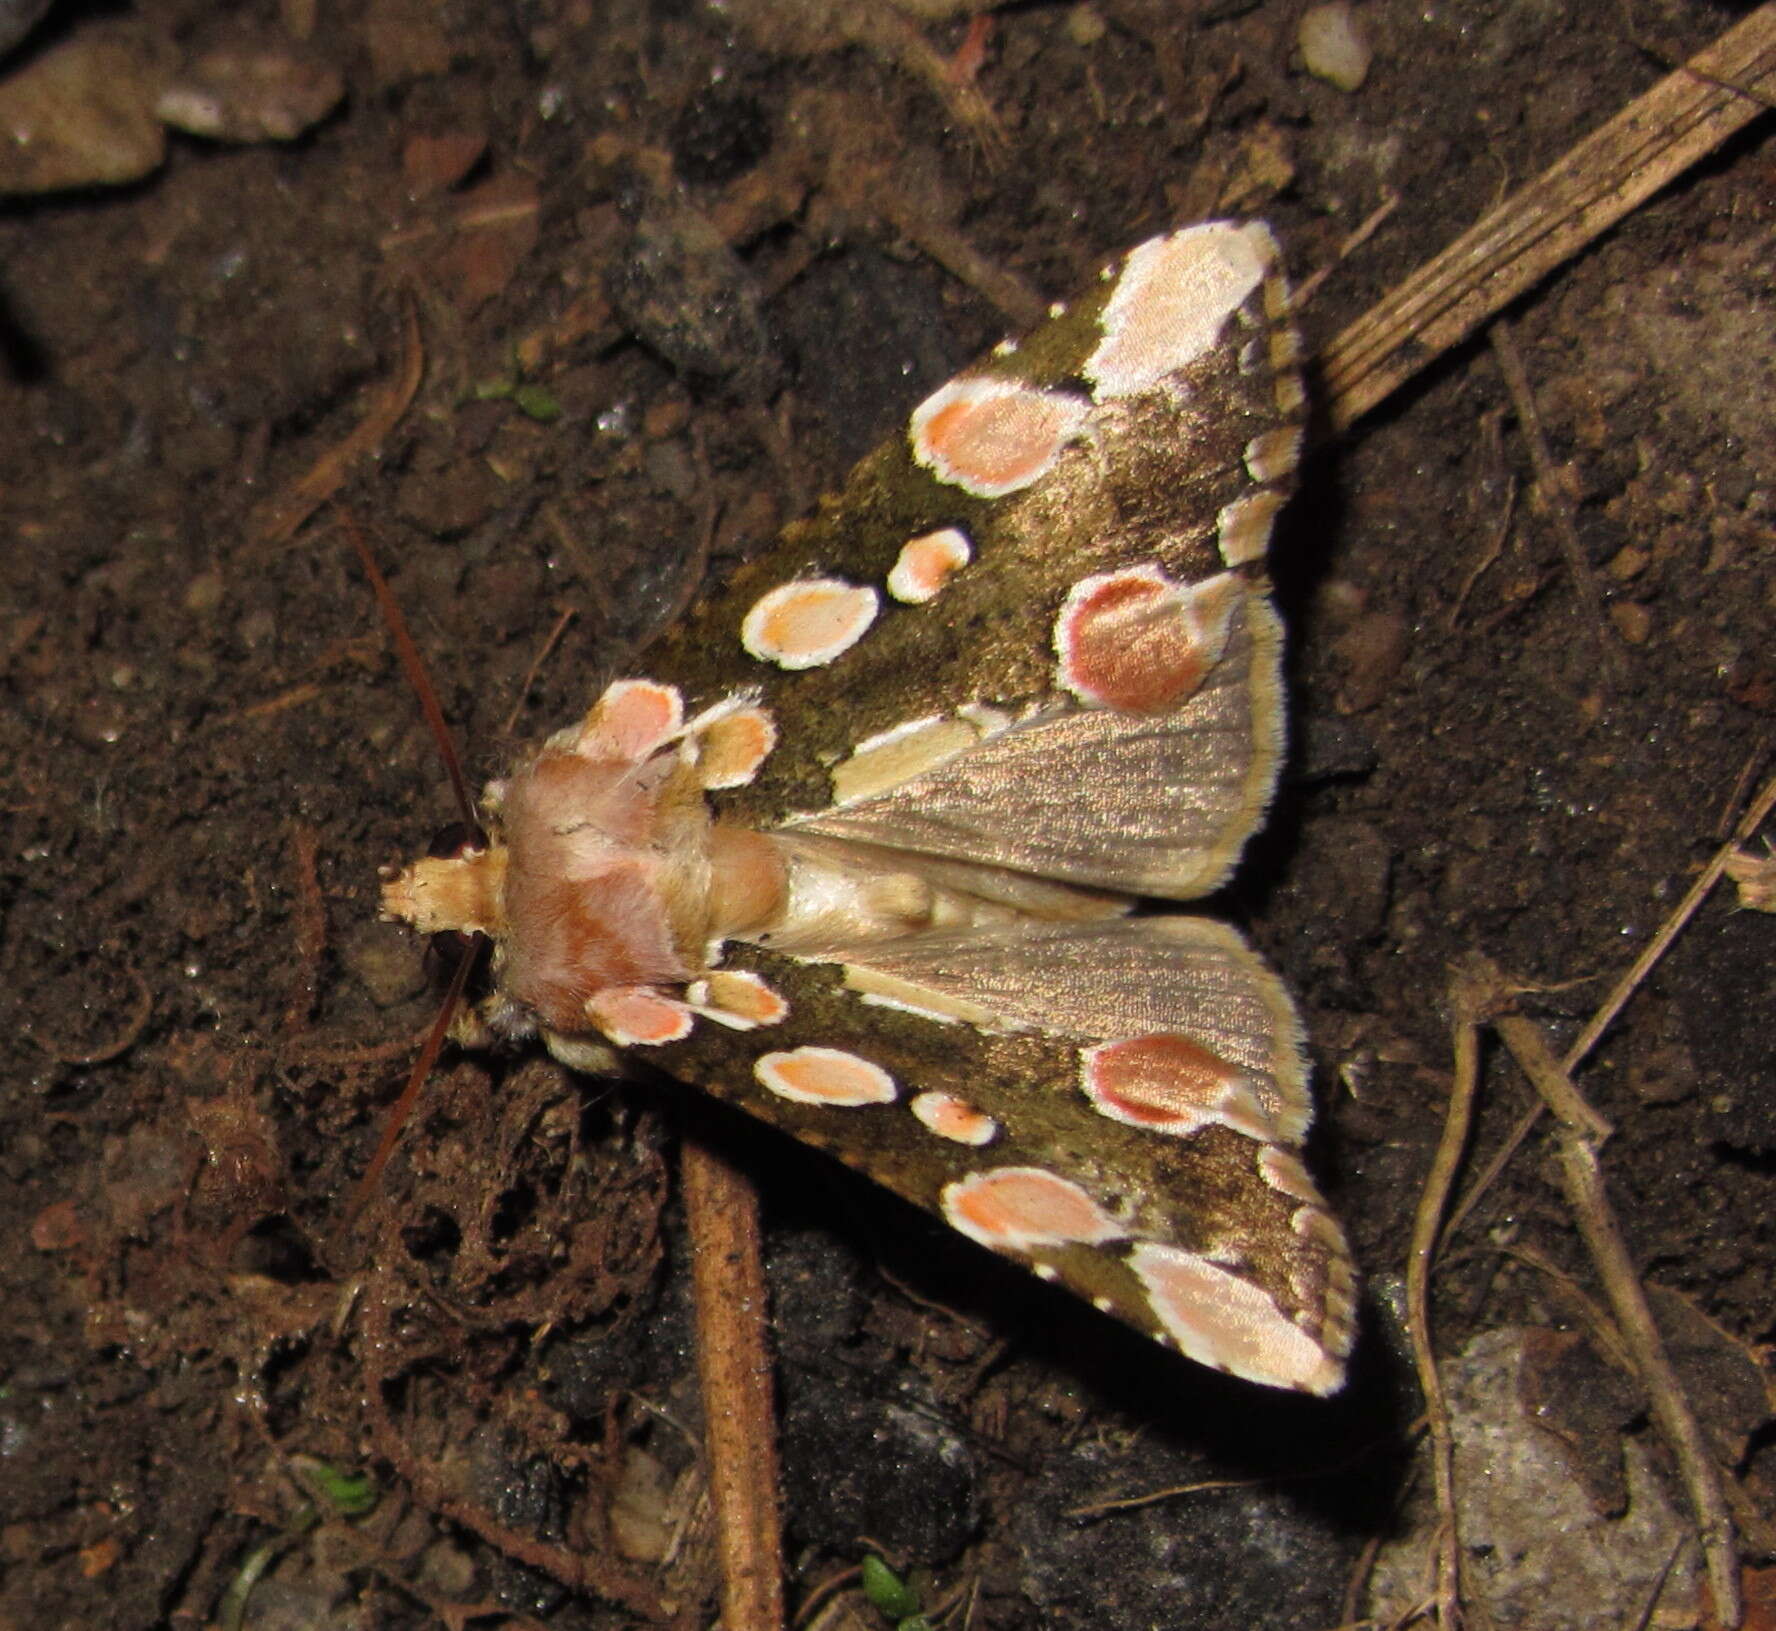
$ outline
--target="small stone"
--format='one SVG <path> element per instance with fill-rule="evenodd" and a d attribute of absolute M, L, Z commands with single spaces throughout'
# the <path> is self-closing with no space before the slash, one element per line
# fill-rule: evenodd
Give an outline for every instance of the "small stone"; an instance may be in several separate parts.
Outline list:
<path fill-rule="evenodd" d="M 1625 582 L 1639 575 L 1649 563 L 1649 556 L 1646 550 L 1634 544 L 1628 544 L 1621 548 L 1608 562 L 1606 570 L 1617 581 Z"/>
<path fill-rule="evenodd" d="M 99 24 L 77 30 L 72 37 L 0 81 L 0 196 L 128 183 L 148 174 L 159 166 L 165 154 L 165 133 L 153 111 L 163 80 L 146 47 L 128 27 Z"/>
<path fill-rule="evenodd" d="M 193 578 L 186 587 L 183 602 L 186 611 L 196 616 L 207 616 L 216 611 L 223 599 L 225 583 L 221 573 L 214 571 L 206 571 Z"/>
<path fill-rule="evenodd" d="M 642 427 L 644 436 L 651 441 L 670 439 L 683 431 L 690 419 L 690 407 L 687 399 L 679 395 L 670 395 L 650 404 L 644 413 Z"/>
<path fill-rule="evenodd" d="M 420 1560 L 420 1575 L 422 1580 L 435 1591 L 455 1599 L 468 1598 L 475 1583 L 475 1563 L 468 1553 L 450 1541 L 438 1540 L 427 1547 Z"/>
<path fill-rule="evenodd" d="M 1652 614 L 1645 606 L 1633 601 L 1621 600 L 1612 603 L 1609 607 L 1610 618 L 1620 636 L 1626 643 L 1637 646 L 1645 644 L 1650 635 L 1652 627 Z"/>
<path fill-rule="evenodd" d="M 631 1447 L 625 1456 L 609 1512 L 610 1530 L 618 1551 L 630 1560 L 658 1565 L 668 1554 L 673 1544 L 676 1514 L 672 1508 L 674 1480 L 665 1465 L 642 1449 Z"/>
<path fill-rule="evenodd" d="M 485 519 L 499 499 L 500 482 L 481 460 L 450 460 L 439 468 L 410 474 L 399 486 L 396 501 L 400 514 L 435 537 L 452 537 L 471 530 Z"/>
<path fill-rule="evenodd" d="M 402 167 L 411 197 L 418 199 L 449 190 L 462 182 L 481 160 L 487 149 L 488 142 L 485 132 L 451 132 L 433 136 L 415 135 L 405 143 L 402 154 Z"/>
<path fill-rule="evenodd" d="M 1333 642 L 1333 655 L 1344 671 L 1338 694 L 1338 707 L 1342 713 L 1359 713 L 1382 702 L 1403 667 L 1411 647 L 1410 625 L 1399 615 L 1377 610 L 1363 613 Z"/>
<path fill-rule="evenodd" d="M 1372 58 L 1371 49 L 1350 5 L 1343 0 L 1333 0 L 1329 3 L 1312 6 L 1303 15 L 1298 30 L 1298 45 L 1307 71 L 1347 93 L 1356 91 L 1366 79 Z"/>
<path fill-rule="evenodd" d="M 1107 25 L 1103 17 L 1090 5 L 1075 5 L 1068 13 L 1065 24 L 1068 37 L 1073 44 L 1083 49 L 1096 45 L 1103 39 L 1107 31 Z"/>
<path fill-rule="evenodd" d="M 390 1008 L 419 994 L 428 983 L 422 954 L 414 940 L 397 926 L 374 921 L 363 925 L 346 939 L 341 960 L 379 1008 Z"/>
<path fill-rule="evenodd" d="M 292 141 L 327 117 L 344 97 L 344 80 L 337 68 L 305 52 L 274 45 L 218 48 L 205 53 L 167 87 L 156 104 L 156 113 L 163 122 L 194 135 L 231 142 Z"/>

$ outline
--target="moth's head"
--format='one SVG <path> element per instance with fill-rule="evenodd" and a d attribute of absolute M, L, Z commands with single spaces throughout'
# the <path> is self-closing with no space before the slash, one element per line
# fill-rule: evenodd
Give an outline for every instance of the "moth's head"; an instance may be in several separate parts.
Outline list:
<path fill-rule="evenodd" d="M 479 828 L 457 822 L 439 832 L 428 853 L 383 883 L 382 914 L 385 919 L 404 922 L 427 935 L 443 933 L 480 934 L 499 939 L 505 934 L 504 885 L 508 852 L 502 841 Z"/>

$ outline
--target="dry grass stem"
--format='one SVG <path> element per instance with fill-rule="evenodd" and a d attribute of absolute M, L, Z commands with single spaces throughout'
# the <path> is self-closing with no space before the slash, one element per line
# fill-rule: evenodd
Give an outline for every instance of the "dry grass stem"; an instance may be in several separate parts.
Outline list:
<path fill-rule="evenodd" d="M 278 545 L 290 541 L 313 513 L 342 487 L 357 460 L 376 451 L 405 415 L 424 377 L 425 356 L 417 318 L 410 302 L 402 312 L 402 352 L 397 374 L 373 401 L 364 419 L 344 440 L 322 455 L 308 471 L 285 491 L 272 497 L 254 513 L 250 526 L 254 539 Z"/>
<path fill-rule="evenodd" d="M 1328 423 L 1335 430 L 1349 427 L 1432 360 L 1456 344 L 1613 224 L 1764 111 L 1776 84 L 1776 4 L 1765 4 L 1643 95 L 1410 276 L 1320 351 L 1318 363 Z"/>
<path fill-rule="evenodd" d="M 1672 944 L 1725 871 L 1734 852 L 1753 835 L 1776 806 L 1776 777 L 1769 779 L 1728 838 L 1594 1014 L 1561 1061 L 1563 1071 L 1574 1072 Z M 1542 1116 L 1544 1105 L 1539 1101 L 1526 1112 L 1451 1213 L 1443 1235 L 1452 1236 L 1509 1163 Z"/>
<path fill-rule="evenodd" d="M 723 1575 L 723 1631 L 783 1631 L 782 1552 L 772 1368 L 767 1339 L 768 1305 L 761 1253 L 757 1198 L 748 1178 L 723 1155 L 691 1133 L 683 1142 L 681 1173 L 691 1243 L 699 1373 L 704 1411 L 707 1473 Z"/>
<path fill-rule="evenodd" d="M 1534 395 L 1509 319 L 1501 316 L 1491 325 L 1488 336 L 1516 413 L 1519 429 L 1529 449 L 1533 472 L 1532 505 L 1551 524 L 1571 579 L 1580 600 L 1609 683 L 1618 689 L 1625 677 L 1622 651 L 1609 623 L 1601 587 L 1579 539 L 1574 518 L 1577 485 L 1571 467 L 1556 464 L 1548 447 Z"/>
<path fill-rule="evenodd" d="M 1718 1471 L 1674 1371 L 1607 1195 L 1596 1151 L 1606 1125 L 1586 1103 L 1535 1023 L 1520 1015 L 1505 1014 L 1493 1022 L 1499 1036 L 1557 1119 L 1556 1141 L 1563 1186 L 1656 1421 L 1676 1457 L 1696 1518 L 1717 1620 L 1724 1626 L 1738 1625 L 1740 1615 L 1739 1579 L 1734 1530 Z"/>
<path fill-rule="evenodd" d="M 1460 1625 L 1460 1549 L 1453 1465 L 1453 1437 L 1449 1412 L 1436 1365 L 1430 1325 L 1429 1290 L 1443 1215 L 1468 1141 L 1479 1076 L 1479 989 L 1468 975 L 1459 971 L 1452 980 L 1451 996 L 1456 1018 L 1454 1037 L 1454 1075 L 1443 1130 L 1415 1212 L 1406 1276 L 1407 1324 L 1414 1362 L 1425 1406 L 1426 1427 L 1430 1437 L 1435 1501 L 1439 1515 L 1434 1590 L 1437 1624 L 1449 1629 Z"/>
<path fill-rule="evenodd" d="M 542 669 L 577 613 L 574 608 L 568 607 L 560 613 L 527 672 L 519 688 L 511 710 L 501 728 L 502 735 L 510 735 L 515 730 L 526 700 Z"/>

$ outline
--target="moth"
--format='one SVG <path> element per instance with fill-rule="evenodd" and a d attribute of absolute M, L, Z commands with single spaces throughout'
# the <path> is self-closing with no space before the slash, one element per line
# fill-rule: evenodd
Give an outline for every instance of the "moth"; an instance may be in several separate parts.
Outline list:
<path fill-rule="evenodd" d="M 1267 809 L 1282 758 L 1281 629 L 1263 573 L 1273 518 L 1288 496 L 1303 437 L 1304 397 L 1281 257 L 1264 225 L 1216 220 L 1153 238 L 1107 268 L 1090 292 L 925 398 L 899 435 L 663 640 L 645 677 L 619 679 L 484 798 L 484 832 L 387 880 L 383 911 L 419 930 L 489 936 L 493 987 L 456 1024 L 466 1043 L 535 1036 L 569 1067 L 605 1071 L 624 1048 L 838 1157 L 987 1246 L 1202 1363 L 1259 1383 L 1325 1394 L 1340 1386 L 1354 1327 L 1356 1276 L 1342 1234 L 1300 1158 L 1311 1113 L 1301 1027 L 1287 989 L 1234 930 L 1209 918 L 1151 909 L 1217 889 Z"/>

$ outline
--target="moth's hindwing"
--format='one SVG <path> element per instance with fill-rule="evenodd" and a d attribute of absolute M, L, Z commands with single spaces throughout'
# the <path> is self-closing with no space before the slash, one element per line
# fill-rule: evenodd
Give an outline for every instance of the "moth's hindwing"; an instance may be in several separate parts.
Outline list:
<path fill-rule="evenodd" d="M 1260 1382 L 1324 1393 L 1339 1385 L 1353 1329 L 1355 1278 L 1342 1237 L 1298 1157 L 1310 1114 L 1297 1018 L 1283 986 L 1232 930 L 1203 918 L 1135 913 L 1137 897 L 1188 900 L 1219 885 L 1268 805 L 1281 752 L 1280 633 L 1262 572 L 1272 519 L 1293 481 L 1304 406 L 1277 247 L 1264 227 L 1218 221 L 1149 241 L 1107 270 L 1089 295 L 925 399 L 899 437 L 857 467 L 844 490 L 699 608 L 651 655 L 648 680 L 620 682 L 492 796 L 493 847 L 461 865 L 419 863 L 388 889 L 388 910 L 423 927 L 479 927 L 495 935 L 498 991 L 482 1015 L 496 1030 L 538 1029 L 564 1059 L 586 1062 L 600 1039 L 646 1044 L 650 1058 L 854 1165 L 979 1240 L 1203 1362 Z"/>

